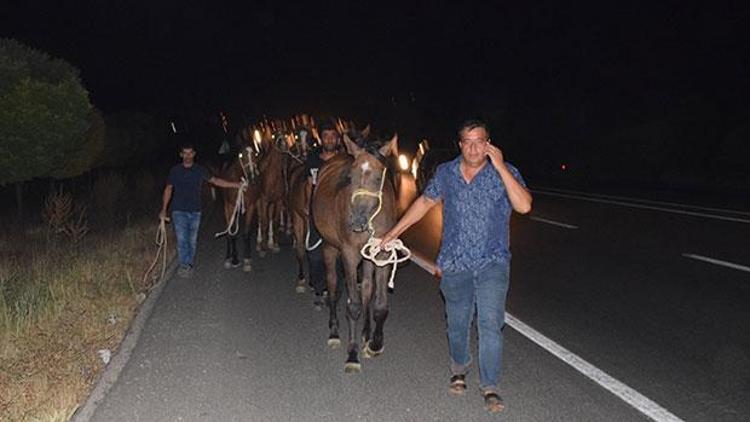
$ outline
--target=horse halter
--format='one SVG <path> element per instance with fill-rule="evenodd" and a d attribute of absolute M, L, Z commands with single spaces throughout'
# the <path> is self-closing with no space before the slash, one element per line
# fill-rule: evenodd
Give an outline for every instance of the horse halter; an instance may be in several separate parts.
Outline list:
<path fill-rule="evenodd" d="M 299 163 L 304 164 L 303 158 L 304 158 L 302 153 L 298 153 L 296 154 L 291 151 L 291 148 L 287 142 L 289 134 L 277 133 L 274 137 L 273 145 L 276 150 L 291 157 Z M 296 140 L 295 135 L 291 135 L 295 139 L 293 142 L 294 147 L 299 151 L 299 147 Z"/>
<path fill-rule="evenodd" d="M 350 201 L 353 204 L 355 200 L 358 196 L 365 196 L 374 197 L 378 199 L 378 205 L 375 211 L 368 220 L 368 231 L 372 237 L 375 233 L 373 223 L 374 218 L 378 215 L 382 208 L 382 200 L 384 183 L 385 183 L 387 167 L 384 167 L 382 174 L 380 187 L 377 192 L 362 188 L 356 190 L 352 193 Z"/>
<path fill-rule="evenodd" d="M 239 153 L 238 156 L 239 163 L 246 180 L 253 181 L 257 176 L 259 171 L 256 164 L 253 156 L 253 152 L 250 148 L 246 148 L 245 153 Z M 243 163 L 242 159 L 244 155 L 247 155 L 247 164 Z"/>

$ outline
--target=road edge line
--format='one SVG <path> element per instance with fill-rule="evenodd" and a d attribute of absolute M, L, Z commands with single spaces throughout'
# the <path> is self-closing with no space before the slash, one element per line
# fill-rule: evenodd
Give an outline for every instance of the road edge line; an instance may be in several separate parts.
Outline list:
<path fill-rule="evenodd" d="M 576 370 L 647 417 L 657 422 L 685 422 L 657 403 L 599 369 L 587 361 L 540 333 L 511 314 L 506 312 L 506 323 L 516 331 Z M 427 260 L 412 253 L 411 260 L 425 271 L 434 275 L 435 266 Z"/>

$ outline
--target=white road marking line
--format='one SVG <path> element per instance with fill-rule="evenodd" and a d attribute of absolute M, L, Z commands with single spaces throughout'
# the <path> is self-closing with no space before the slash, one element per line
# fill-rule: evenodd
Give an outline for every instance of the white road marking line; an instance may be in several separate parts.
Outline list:
<path fill-rule="evenodd" d="M 682 420 L 661 406 L 630 387 L 607 374 L 575 354 L 566 349 L 506 312 L 506 321 L 512 328 L 543 348 L 601 386 L 615 395 L 652 420 L 659 422 L 676 422 Z"/>
<path fill-rule="evenodd" d="M 750 272 L 750 267 L 726 261 L 716 259 L 694 254 L 683 253 L 682 256 L 688 258 L 706 262 L 713 264 L 722 266 L 746 272 Z"/>
<path fill-rule="evenodd" d="M 546 192 L 532 189 L 532 193 L 581 200 L 586 201 L 625 206 L 626 207 L 645 209 L 687 215 L 719 220 L 735 222 L 739 223 L 750 224 L 750 219 L 747 219 L 709 214 L 690 211 L 672 209 L 660 207 L 609 200 L 585 197 L 560 193 Z"/>
<path fill-rule="evenodd" d="M 530 219 L 536 221 L 569 229 L 577 229 L 580 227 L 572 225 L 555 221 L 542 218 L 533 216 L 530 217 Z"/>
<path fill-rule="evenodd" d="M 587 195 L 596 198 L 601 198 L 627 200 L 641 202 L 651 204 L 672 206 L 686 208 L 734 214 L 745 215 L 750 216 L 750 212 L 728 209 L 708 207 L 673 202 L 649 200 L 641 198 L 617 196 L 586 192 L 577 191 L 546 187 L 540 187 L 539 189 L 555 192 L 570 193 L 570 194 Z"/>
<path fill-rule="evenodd" d="M 682 422 L 684 421 L 655 402 L 649 399 L 625 384 L 617 380 L 540 333 L 521 321 L 506 311 L 505 316 L 507 324 L 515 330 L 575 369 L 582 374 L 595 382 L 652 420 L 658 422 Z M 434 275 L 435 265 L 412 254 L 411 260 L 427 272 Z"/>

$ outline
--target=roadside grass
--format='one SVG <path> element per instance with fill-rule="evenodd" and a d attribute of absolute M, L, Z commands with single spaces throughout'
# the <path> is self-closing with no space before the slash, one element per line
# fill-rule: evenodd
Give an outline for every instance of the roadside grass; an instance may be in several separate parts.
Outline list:
<path fill-rule="evenodd" d="M 87 234 L 79 243 L 58 236 L 50 240 L 44 228 L 13 234 L 3 234 L 0 238 L 0 393 L 0 420 L 64 421 L 69 419 L 88 394 L 104 365 L 99 350 L 108 350 L 114 355 L 139 305 L 155 281 L 154 276 L 143 281 L 143 274 L 152 262 L 156 249 L 154 242 L 155 224 L 151 221 L 132 222 L 121 230 Z M 174 246 L 173 235 L 168 229 L 169 244 Z"/>

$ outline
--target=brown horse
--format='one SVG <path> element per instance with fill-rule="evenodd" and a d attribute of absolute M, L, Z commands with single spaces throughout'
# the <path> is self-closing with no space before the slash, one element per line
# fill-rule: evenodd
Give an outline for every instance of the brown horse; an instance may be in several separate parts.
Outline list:
<path fill-rule="evenodd" d="M 303 162 L 301 163 L 297 160 L 306 158 L 312 133 L 303 127 L 295 133 L 295 143 L 290 152 L 290 160 L 288 160 L 288 192 L 286 200 L 286 208 L 291 222 L 286 226 L 292 228 L 293 242 L 298 265 L 298 271 L 296 287 L 296 292 L 304 293 L 307 274 L 305 266 L 305 259 L 307 244 L 307 231 L 310 223 L 309 216 L 309 210 L 312 193 L 312 184 L 308 177 L 307 169 Z"/>
<path fill-rule="evenodd" d="M 388 314 L 387 287 L 389 272 L 388 267 L 377 267 L 370 260 L 363 260 L 360 251 L 371 236 L 382 236 L 395 224 L 397 216 L 395 194 L 391 178 L 386 175 L 387 157 L 392 152 L 397 140 L 396 135 L 386 144 L 369 142 L 360 135 L 353 133 L 354 141 L 347 133 L 343 136 L 348 155 L 340 155 L 329 160 L 320 172 L 317 186 L 313 195 L 313 214 L 316 225 L 323 239 L 323 253 L 326 270 L 326 280 L 329 293 L 328 304 L 330 312 L 328 345 L 335 349 L 340 343 L 338 328 L 337 303 L 341 293 L 336 291 L 336 260 L 340 256 L 344 265 L 347 294 L 347 318 L 349 333 L 345 371 L 354 374 L 362 369 L 359 360 L 359 346 L 356 333 L 360 315 L 364 313 L 363 342 L 363 357 L 378 356 L 383 350 L 383 326 Z M 360 262 L 362 266 L 361 294 L 357 287 L 357 272 Z M 371 339 L 371 314 L 376 325 Z"/>
<path fill-rule="evenodd" d="M 251 224 L 255 211 L 255 206 L 259 191 L 257 181 L 256 152 L 248 146 L 243 152 L 239 154 L 237 159 L 221 173 L 221 177 L 227 180 L 238 181 L 244 178 L 248 181 L 248 185 L 243 194 L 244 215 L 234 215 L 237 202 L 238 189 L 222 188 L 225 221 L 228 226 L 226 255 L 224 264 L 224 268 L 234 268 L 239 266 L 236 242 L 238 234 L 242 232 L 243 248 L 243 271 L 251 272 Z M 238 220 L 234 225 L 232 220 Z"/>
<path fill-rule="evenodd" d="M 286 142 L 286 134 L 278 132 L 269 139 L 264 139 L 264 151 L 258 166 L 260 175 L 259 180 L 259 186 L 260 190 L 257 204 L 258 210 L 259 233 L 256 248 L 262 258 L 268 249 L 275 253 L 280 251 L 274 223 L 279 221 L 279 215 L 286 195 L 283 171 L 285 159 L 284 146 Z"/>

